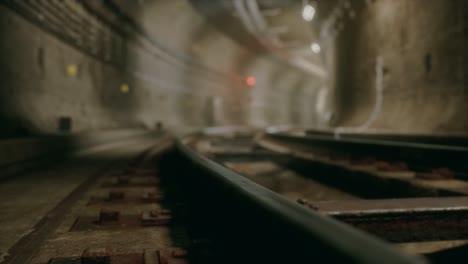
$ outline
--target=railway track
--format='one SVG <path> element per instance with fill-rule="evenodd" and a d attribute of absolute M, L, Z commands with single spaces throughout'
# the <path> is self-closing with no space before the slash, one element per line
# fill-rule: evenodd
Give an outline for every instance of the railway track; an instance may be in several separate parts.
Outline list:
<path fill-rule="evenodd" d="M 321 135 L 277 133 L 251 137 L 251 141 L 225 138 L 225 145 L 219 144 L 222 140 L 214 139 L 210 149 L 205 141 L 197 145 L 199 151 L 238 173 L 263 186 L 318 213 L 332 217 L 379 237 L 410 254 L 424 255 L 431 262 L 453 262 L 462 257 L 461 253 L 466 243 L 466 221 L 468 201 L 466 197 L 466 184 L 464 174 L 467 149 L 457 144 L 463 139 L 449 138 L 447 146 L 440 143 L 447 141 L 442 138 L 424 138 L 417 142 L 411 142 L 412 138 L 400 139 L 391 141 L 389 137 L 366 139 L 362 137 L 336 140 L 333 135 Z"/>
<path fill-rule="evenodd" d="M 355 138 L 337 141 L 329 135 L 293 134 L 285 133 L 265 134 L 260 131 L 217 131 L 207 130 L 177 140 L 169 136 L 160 136 L 143 143 L 123 145 L 119 149 L 134 148 L 131 152 L 92 175 L 82 176 L 86 179 L 80 184 L 22 238 L 13 245 L 2 263 L 49 263 L 53 264 L 82 263 L 144 264 L 159 263 L 263 263 L 321 262 L 344 263 L 454 263 L 463 256 L 468 239 L 468 202 L 463 161 L 466 153 L 463 147 L 410 142 L 396 143 L 388 140 Z M 443 153 L 445 158 L 437 159 L 437 153 Z M 107 154 L 118 150 L 110 147 Z M 49 174 L 53 174 L 54 169 L 48 168 Z"/>

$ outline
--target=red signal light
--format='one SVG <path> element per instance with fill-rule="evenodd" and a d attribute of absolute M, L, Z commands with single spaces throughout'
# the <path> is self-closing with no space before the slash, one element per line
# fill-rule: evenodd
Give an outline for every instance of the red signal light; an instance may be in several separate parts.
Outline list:
<path fill-rule="evenodd" d="M 248 86 L 254 86 L 256 84 L 256 80 L 253 76 L 249 76 L 248 78 L 247 76 L 246 82 Z"/>

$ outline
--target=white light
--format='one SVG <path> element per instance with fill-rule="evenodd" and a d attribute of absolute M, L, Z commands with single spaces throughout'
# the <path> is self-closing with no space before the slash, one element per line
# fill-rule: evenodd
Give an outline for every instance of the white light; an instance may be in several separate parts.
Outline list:
<path fill-rule="evenodd" d="M 312 5 L 308 4 L 306 5 L 305 5 L 303 10 L 302 15 L 305 21 L 310 21 L 314 18 L 316 10 L 315 9 Z"/>
<path fill-rule="evenodd" d="M 319 44 L 317 43 L 312 43 L 311 46 L 311 50 L 315 53 L 317 54 L 321 52 L 321 48 Z"/>

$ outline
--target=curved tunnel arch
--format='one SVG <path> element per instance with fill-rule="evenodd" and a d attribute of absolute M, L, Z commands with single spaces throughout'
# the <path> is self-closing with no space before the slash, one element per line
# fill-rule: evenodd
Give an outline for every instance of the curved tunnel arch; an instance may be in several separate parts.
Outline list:
<path fill-rule="evenodd" d="M 10 62 L 1 66 L 5 82 L 2 97 L 6 98 L 1 115 L 9 130 L 28 130 L 48 133 L 57 132 L 57 118 L 64 116 L 72 119 L 76 131 L 135 126 L 153 127 L 159 121 L 177 130 L 215 125 L 241 125 L 264 126 L 286 123 L 299 126 L 306 124 L 312 128 L 356 127 L 365 122 L 375 107 L 375 71 L 376 57 L 383 57 L 383 100 L 380 112 L 367 131 L 394 131 L 400 133 L 464 133 L 468 128 L 463 116 L 466 111 L 466 37 L 466 5 L 463 1 L 445 2 L 416 0 L 410 3 L 402 0 L 363 1 L 351 0 L 346 8 L 342 1 L 318 2 L 318 8 L 328 8 L 310 26 L 320 27 L 323 59 L 329 73 L 328 80 L 321 80 L 271 54 L 243 32 L 241 23 L 227 1 L 220 1 L 214 9 L 203 12 L 211 2 L 196 6 L 196 1 L 155 1 L 131 2 L 116 0 L 104 2 L 114 5 L 109 11 L 105 5 L 86 9 L 75 3 L 67 2 L 67 8 L 93 21 L 94 30 L 81 32 L 77 43 L 68 32 L 68 24 L 47 28 L 48 19 L 38 24 L 31 10 L 24 10 L 9 2 L 1 5 L 3 34 L 8 34 L 12 37 L 2 40 L 1 60 Z M 245 78 L 248 74 L 257 78 L 257 86 L 250 88 L 245 87 Z M 77 76 L 67 76 L 66 67 L 75 64 L 79 68 Z M 115 57 L 101 56 L 100 51 L 121 45 L 120 50 L 109 52 Z M 8 52 L 15 49 L 17 40 L 31 45 L 20 44 L 23 54 Z M 129 84 L 130 92 L 122 93 L 119 88 L 123 84 Z M 409 20 L 413 10 L 422 9 L 413 20 Z M 434 38 L 425 35 L 423 28 L 429 29 Z M 311 87 L 311 92 L 306 88 L 294 89 L 301 84 Z M 292 117 L 291 111 L 299 112 L 302 117 Z M 44 4 L 42 12 L 49 12 Z M 309 104 L 295 104 L 304 100 Z M 115 39 L 113 45 L 107 39 Z M 125 40 L 119 45 L 118 38 Z M 215 18 L 207 16 L 210 11 Z"/>

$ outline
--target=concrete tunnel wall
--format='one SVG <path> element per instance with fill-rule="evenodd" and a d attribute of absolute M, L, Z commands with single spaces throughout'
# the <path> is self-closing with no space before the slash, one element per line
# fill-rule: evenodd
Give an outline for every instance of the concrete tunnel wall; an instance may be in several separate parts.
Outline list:
<path fill-rule="evenodd" d="M 340 131 L 364 131 L 402 133 L 466 134 L 468 130 L 468 87 L 467 83 L 468 69 L 468 30 L 468 2 L 463 0 L 446 1 L 438 0 L 385 0 L 363 1 L 354 0 L 350 9 L 338 6 L 321 30 L 325 37 L 321 40 L 331 48 L 327 52 L 331 77 L 329 81 L 335 99 L 332 103 L 334 114 L 333 126 Z M 382 88 L 381 106 L 377 108 L 377 84 Z M 354 20 L 349 15 L 350 11 L 355 13 Z M 378 78 L 378 71 L 382 72 L 382 78 Z"/>
<path fill-rule="evenodd" d="M 141 126 L 153 128 L 157 122 L 162 122 L 165 126 L 180 131 L 207 126 L 220 125 L 248 125 L 261 126 L 290 123 L 300 126 L 313 126 L 317 122 L 314 110 L 317 80 L 264 54 L 254 54 L 218 31 L 204 20 L 187 1 L 145 1 L 143 5 L 136 1 L 114 1 L 115 5 L 149 35 L 149 40 L 136 33 L 121 34 L 87 10 L 80 1 L 46 1 L 39 6 L 44 10 L 42 20 L 38 22 L 27 18 L 28 13 L 8 0 L 0 5 L 0 32 L 2 36 L 0 43 L 0 74 L 2 78 L 0 114 L 0 135 L 6 137 L 23 133 L 57 133 L 59 117 L 71 117 L 73 132 Z M 62 9 L 61 13 L 71 17 L 80 15 L 80 19 L 88 21 L 88 30 L 99 31 L 96 39 L 87 38 L 85 30 L 79 37 L 91 49 L 89 54 L 44 29 L 46 19 L 56 19 L 52 8 Z M 257 80 L 255 87 L 247 87 L 243 78 L 253 74 Z M 56 23 L 53 29 L 67 33 L 64 23 Z M 128 84 L 128 94 L 121 91 L 121 84 Z"/>
<path fill-rule="evenodd" d="M 108 1 L 130 20 L 120 19 L 114 26 L 84 7 L 83 1 L 38 1 L 30 13 L 24 11 L 25 1 L 3 1 L 0 5 L 0 75 L 2 79 L 0 90 L 0 135 L 6 137 L 32 133 L 57 133 L 59 117 L 71 117 L 74 132 L 133 127 L 153 127 L 160 121 L 167 127 L 180 131 L 215 125 L 241 125 L 262 126 L 288 124 L 301 127 L 364 132 L 463 134 L 468 133 L 467 104 L 468 57 L 467 52 L 467 2 L 463 0 L 446 1 L 438 0 L 368 0 L 336 1 L 336 8 L 320 26 L 324 61 L 328 69 L 328 78 L 326 83 L 282 62 L 268 54 L 255 52 L 224 34 L 206 20 L 187 0 Z M 47 19 L 57 20 L 64 15 L 64 20 L 55 23 L 53 30 L 67 34 L 73 17 L 88 22 L 82 32 L 76 33 L 79 44 L 70 39 L 58 37 L 45 28 Z M 122 33 L 120 29 L 129 27 L 132 22 L 146 34 L 146 37 L 129 29 Z M 256 87 L 246 87 L 245 77 L 249 75 L 256 76 Z M 382 88 L 381 105 L 376 107 L 378 99 L 376 87 Z M 129 84 L 129 93 L 121 93 L 121 84 Z M 69 66 L 76 66 L 76 74 L 69 74 Z M 351 3 L 349 7 L 342 7 L 345 2 Z"/>

